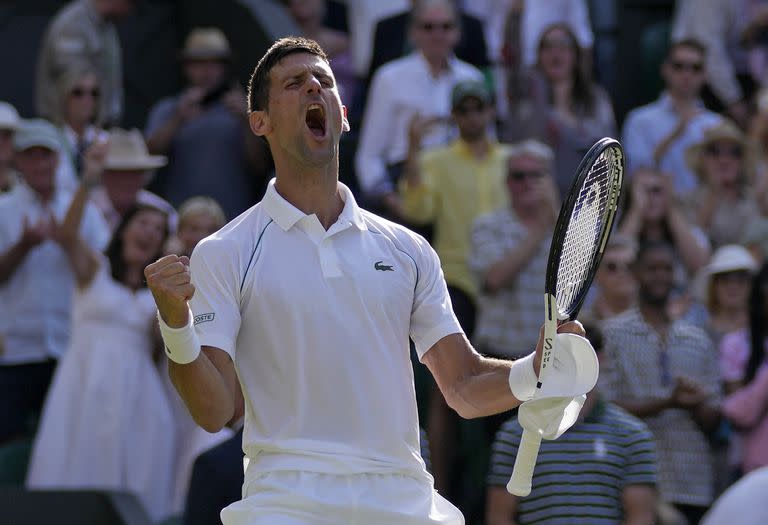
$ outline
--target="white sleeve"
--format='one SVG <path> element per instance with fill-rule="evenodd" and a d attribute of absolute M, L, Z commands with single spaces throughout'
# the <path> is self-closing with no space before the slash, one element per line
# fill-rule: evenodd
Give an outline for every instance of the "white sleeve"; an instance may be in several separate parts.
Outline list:
<path fill-rule="evenodd" d="M 239 274 L 236 255 L 237 251 L 226 245 L 227 241 L 215 238 L 206 238 L 197 245 L 193 252 L 190 263 L 190 267 L 192 282 L 195 287 L 195 292 L 190 304 L 194 319 L 194 323 L 201 346 L 209 346 L 218 348 L 228 353 L 234 361 L 236 342 L 241 320 L 238 280 Z"/>
<path fill-rule="evenodd" d="M 391 138 L 396 131 L 393 116 L 393 107 L 392 94 L 396 91 L 388 85 L 387 78 L 382 76 L 380 70 L 374 74 L 364 113 L 358 149 L 355 160 L 356 173 L 361 191 L 367 196 L 375 196 L 385 194 L 394 190 L 387 173 L 387 152 L 391 146 Z"/>
<path fill-rule="evenodd" d="M 414 342 L 419 359 L 436 343 L 445 336 L 456 333 L 464 333 L 453 311 L 447 287 L 437 254 L 425 240 L 421 239 L 417 246 L 415 261 L 417 268 L 417 281 L 411 317 L 410 335 Z"/>

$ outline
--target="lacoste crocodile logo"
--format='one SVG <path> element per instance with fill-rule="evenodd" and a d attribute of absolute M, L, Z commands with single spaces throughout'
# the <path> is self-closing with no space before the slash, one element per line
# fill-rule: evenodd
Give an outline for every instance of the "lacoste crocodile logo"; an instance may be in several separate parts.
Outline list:
<path fill-rule="evenodd" d="M 394 271 L 394 269 L 392 265 L 386 265 L 381 263 L 384 261 L 377 261 L 374 266 L 375 269 L 379 271 Z"/>

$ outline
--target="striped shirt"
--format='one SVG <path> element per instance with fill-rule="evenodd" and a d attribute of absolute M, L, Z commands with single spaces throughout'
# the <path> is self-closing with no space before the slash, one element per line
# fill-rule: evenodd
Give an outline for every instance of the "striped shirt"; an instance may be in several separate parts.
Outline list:
<path fill-rule="evenodd" d="M 709 338 L 702 330 L 682 320 L 672 322 L 663 338 L 645 322 L 637 307 L 626 312 L 605 322 L 603 326 L 604 340 L 604 356 L 601 367 L 600 388 L 605 398 L 610 400 L 643 401 L 668 398 L 672 394 L 677 376 L 685 376 L 710 389 L 710 404 L 719 404 L 721 397 L 717 355 Z M 659 460 L 659 486 L 661 498 L 672 503 L 706 506 L 713 501 L 713 458 L 707 438 L 688 411 L 680 409 L 667 409 L 654 416 L 644 418 L 657 443 Z"/>
<path fill-rule="evenodd" d="M 543 297 L 547 261 L 551 239 L 550 235 L 545 235 L 536 253 L 521 268 L 514 281 L 494 294 L 481 293 L 478 300 L 478 319 L 473 342 L 480 351 L 510 358 L 518 358 L 530 353 L 535 347 L 544 314 L 544 302 Z M 488 269 L 518 247 L 529 234 L 528 230 L 516 217 L 510 207 L 504 207 L 494 212 L 479 217 L 473 225 L 472 242 L 469 259 L 470 266 L 480 282 L 484 282 L 484 275 Z"/>
<path fill-rule="evenodd" d="M 603 525 L 620 523 L 623 517 L 622 492 L 629 485 L 656 485 L 655 449 L 652 434 L 642 422 L 614 404 L 598 400 L 591 412 L 584 420 L 580 421 L 556 440 L 542 442 L 534 472 L 531 495 L 519 500 L 517 521 L 520 525 L 533 524 L 556 525 Z M 488 484 L 492 486 L 505 486 L 509 480 L 522 434 L 522 429 L 516 417 L 503 424 L 493 444 Z"/>

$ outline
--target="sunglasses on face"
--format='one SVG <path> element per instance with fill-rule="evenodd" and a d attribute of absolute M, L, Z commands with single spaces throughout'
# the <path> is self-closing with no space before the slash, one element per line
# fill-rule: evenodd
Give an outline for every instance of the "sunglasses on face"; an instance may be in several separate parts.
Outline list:
<path fill-rule="evenodd" d="M 540 48 L 545 49 L 571 49 L 574 47 L 572 42 L 566 38 L 549 38 L 542 40 Z"/>
<path fill-rule="evenodd" d="M 484 111 L 488 107 L 484 104 L 481 103 L 477 104 L 472 104 L 460 105 L 454 108 L 454 112 L 458 115 L 463 116 L 472 113 L 480 113 Z"/>
<path fill-rule="evenodd" d="M 629 271 L 629 266 L 627 263 L 616 261 L 604 261 L 601 266 L 609 273 L 617 273 L 620 271 Z"/>
<path fill-rule="evenodd" d="M 716 157 L 727 156 L 733 158 L 741 158 L 743 153 L 741 146 L 737 145 L 727 145 L 709 144 L 705 149 L 706 153 L 711 156 Z"/>
<path fill-rule="evenodd" d="M 735 271 L 727 272 L 715 274 L 714 278 L 718 282 L 730 282 L 745 283 L 750 281 L 751 277 L 749 271 L 739 270 Z"/>
<path fill-rule="evenodd" d="M 455 23 L 450 21 L 446 22 L 424 22 L 419 25 L 420 29 L 427 32 L 431 32 L 437 30 L 441 30 L 445 32 L 449 31 L 455 28 Z"/>
<path fill-rule="evenodd" d="M 518 170 L 514 170 L 508 172 L 509 179 L 517 182 L 520 182 L 528 178 L 533 179 L 538 179 L 544 177 L 545 173 L 541 171 L 530 171 Z"/>
<path fill-rule="evenodd" d="M 77 98 L 85 97 L 83 96 L 88 95 L 93 98 L 97 98 L 100 96 L 100 92 L 98 88 L 93 88 L 89 89 L 80 87 L 76 87 L 71 91 L 71 95 Z"/>
<path fill-rule="evenodd" d="M 670 65 L 673 71 L 678 72 L 688 71 L 695 73 L 700 73 L 703 69 L 703 63 L 699 62 L 672 61 L 671 61 Z"/>

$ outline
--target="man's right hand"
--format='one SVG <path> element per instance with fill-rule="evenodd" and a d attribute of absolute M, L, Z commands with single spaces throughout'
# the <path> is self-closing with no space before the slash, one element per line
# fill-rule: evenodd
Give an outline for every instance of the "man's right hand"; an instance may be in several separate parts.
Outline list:
<path fill-rule="evenodd" d="M 203 111 L 200 103 L 205 94 L 204 90 L 198 87 L 193 87 L 186 90 L 180 97 L 176 110 L 178 116 L 183 123 L 199 115 Z"/>
<path fill-rule="evenodd" d="M 31 225 L 28 218 L 25 214 L 22 220 L 22 233 L 20 242 L 25 248 L 30 249 L 35 247 L 44 241 L 50 239 L 52 236 L 51 223 L 51 217 L 41 216 L 37 222 Z"/>
<path fill-rule="evenodd" d="M 167 325 L 172 328 L 180 328 L 188 323 L 188 308 L 187 301 L 193 297 L 195 290 L 194 286 L 191 282 L 191 276 L 188 257 L 171 254 L 164 257 L 146 267 L 144 273 L 148 287 L 152 293 L 160 315 Z"/>

